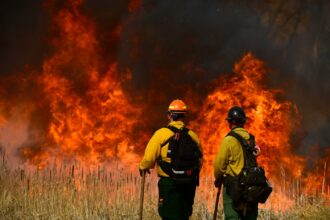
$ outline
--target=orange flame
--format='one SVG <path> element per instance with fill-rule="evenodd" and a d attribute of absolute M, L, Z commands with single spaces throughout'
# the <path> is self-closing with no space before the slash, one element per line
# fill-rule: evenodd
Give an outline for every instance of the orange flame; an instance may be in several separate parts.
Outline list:
<path fill-rule="evenodd" d="M 48 140 L 47 145 L 43 146 L 43 151 L 33 152 L 32 148 L 27 147 L 22 150 L 23 155 L 33 161 L 40 157 L 37 161 L 44 163 L 50 155 L 87 161 L 92 164 L 111 160 L 118 155 L 122 155 L 123 149 L 127 155 L 121 159 L 137 159 L 134 151 L 135 147 L 129 137 L 140 113 L 140 109 L 131 104 L 121 88 L 121 83 L 125 83 L 117 77 L 117 67 L 115 62 L 109 65 L 104 73 L 100 71 L 106 68 L 101 65 L 98 44 L 94 25 L 89 18 L 81 14 L 80 7 L 84 1 L 70 0 L 68 8 L 60 9 L 54 16 L 54 22 L 59 32 L 58 37 L 52 41 L 56 49 L 53 55 L 44 62 L 42 73 L 38 81 L 44 93 L 44 101 L 49 106 L 50 118 L 47 136 Z"/>
<path fill-rule="evenodd" d="M 244 108 L 248 117 L 247 128 L 249 132 L 255 135 L 257 143 L 261 148 L 263 154 L 259 158 L 260 164 L 264 166 L 267 173 L 272 174 L 277 173 L 281 170 L 286 173 L 294 177 L 300 176 L 303 169 L 304 159 L 291 153 L 292 147 L 290 144 L 290 136 L 295 128 L 299 121 L 299 115 L 296 106 L 287 101 L 278 101 L 277 97 L 281 91 L 269 90 L 264 87 L 264 77 L 267 72 L 266 68 L 261 60 L 257 59 L 249 52 L 235 66 L 233 72 L 235 73 L 225 78 L 221 78 L 218 82 L 218 86 L 207 98 L 200 112 L 198 119 L 190 124 L 197 129 L 203 145 L 206 162 L 206 170 L 211 170 L 213 166 L 213 161 L 221 140 L 229 131 L 227 123 L 225 120 L 228 111 L 232 106 L 237 105 Z"/>
<path fill-rule="evenodd" d="M 43 94 L 43 98 L 37 103 L 25 106 L 24 115 L 14 121 L 13 126 L 9 123 L 8 127 L 12 126 L 9 131 L 15 130 L 21 121 L 28 121 L 29 114 L 38 108 L 44 108 L 49 115 L 45 131 L 37 131 L 35 136 L 42 136 L 39 146 L 27 144 L 21 148 L 20 154 L 32 164 L 43 166 L 53 157 L 76 159 L 85 164 L 96 164 L 110 161 L 117 157 L 126 164 L 132 164 L 140 159 L 138 152 L 142 151 L 145 143 L 150 136 L 149 130 L 137 129 L 143 125 L 140 119 L 147 107 L 132 102 L 129 95 L 124 92 L 123 85 L 131 80 L 131 74 L 127 73 L 123 78 L 119 76 L 116 60 L 105 61 L 101 54 L 100 42 L 97 36 L 97 28 L 92 19 L 82 13 L 83 0 L 68 0 L 64 8 L 56 9 L 54 0 L 49 0 L 47 6 L 50 10 L 53 20 L 53 31 L 55 36 L 51 41 L 54 48 L 52 54 L 43 62 L 42 69 L 36 80 L 38 88 Z M 300 121 L 300 115 L 295 105 L 281 97 L 282 92 L 278 90 L 270 90 L 265 87 L 265 77 L 269 72 L 262 61 L 248 53 L 234 66 L 233 73 L 221 78 L 216 81 L 215 88 L 206 98 L 201 108 L 195 108 L 199 116 L 189 124 L 201 138 L 205 157 L 204 174 L 211 175 L 213 168 L 213 162 L 221 140 L 229 130 L 225 118 L 230 107 L 238 105 L 244 108 L 249 119 L 246 126 L 249 132 L 255 135 L 257 143 L 261 148 L 262 154 L 258 159 L 260 163 L 265 169 L 272 182 L 285 188 L 289 179 L 301 179 L 306 191 L 312 192 L 316 188 L 325 187 L 323 183 L 329 175 L 329 168 L 318 167 L 316 172 L 307 174 L 307 178 L 302 178 L 305 168 L 306 158 L 294 154 L 290 138 L 298 128 Z M 131 13 L 143 8 L 140 0 L 131 0 L 127 10 Z M 119 39 L 123 28 L 118 24 L 111 34 L 116 44 Z M 0 100 L 0 126 L 6 125 L 9 120 L 3 113 L 3 104 Z M 157 86 L 152 85 L 148 95 L 155 97 L 159 96 Z M 185 102 L 192 103 L 196 102 L 191 93 Z M 138 55 L 133 48 L 130 55 L 133 60 Z M 184 64 L 182 70 L 187 71 L 192 68 L 189 64 Z M 330 159 L 330 150 L 324 161 L 320 161 L 322 165 Z M 18 127 L 22 130 L 28 130 L 29 126 Z M 133 37 L 134 44 L 139 44 L 138 40 Z M 165 77 L 164 71 L 157 70 Z M 33 73 L 31 79 L 37 74 Z"/>

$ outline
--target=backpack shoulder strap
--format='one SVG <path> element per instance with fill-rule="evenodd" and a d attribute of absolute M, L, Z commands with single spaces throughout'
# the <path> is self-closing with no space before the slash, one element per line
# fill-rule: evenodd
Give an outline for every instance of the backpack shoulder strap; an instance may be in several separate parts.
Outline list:
<path fill-rule="evenodd" d="M 180 130 L 173 126 L 167 126 L 166 128 L 170 130 L 174 133 L 174 135 L 171 135 L 165 142 L 161 144 L 161 148 L 165 146 L 167 144 L 168 144 L 172 137 L 176 136 L 175 135 L 175 133 L 180 132 Z"/>
<path fill-rule="evenodd" d="M 160 155 L 158 159 L 158 163 L 161 168 L 164 172 L 170 176 L 173 176 L 172 168 L 171 164 L 162 160 L 161 155 Z M 168 144 L 171 140 L 174 136 L 175 138 L 176 133 L 180 132 L 180 130 L 173 126 L 167 126 L 166 128 L 172 131 L 174 134 L 169 137 L 165 142 L 161 144 L 161 148 Z M 173 149 L 168 149 L 167 156 L 171 158 L 171 150 Z"/>
<path fill-rule="evenodd" d="M 242 146 L 246 146 L 248 145 L 247 140 L 242 137 L 242 136 L 237 133 L 233 131 L 230 131 L 227 135 L 227 136 L 231 136 L 235 138 L 239 141 Z"/>
<path fill-rule="evenodd" d="M 237 133 L 233 131 L 230 131 L 227 135 L 227 136 L 231 136 L 237 139 L 239 142 L 242 148 L 244 157 L 244 167 L 248 166 L 248 167 L 257 165 L 257 162 L 253 153 L 255 143 L 255 139 L 253 135 L 249 134 L 250 136 L 249 140 L 244 139 L 242 136 Z M 253 148 L 250 147 L 253 146 Z"/>
<path fill-rule="evenodd" d="M 247 148 L 246 150 L 247 145 L 247 141 L 240 135 L 232 130 L 225 136 L 231 136 L 238 140 L 240 144 L 243 151 L 244 161 L 244 167 L 246 167 L 247 153 Z"/>
<path fill-rule="evenodd" d="M 161 144 L 161 148 L 165 146 L 167 144 L 168 144 L 171 139 L 174 135 L 171 136 L 171 137 L 167 139 L 164 143 Z"/>
<path fill-rule="evenodd" d="M 177 133 L 183 130 L 181 129 L 179 129 L 173 126 L 170 125 L 165 128 L 167 128 L 173 132 L 173 133 Z"/>
<path fill-rule="evenodd" d="M 183 128 L 183 132 L 184 132 L 190 137 L 191 141 L 195 143 L 195 144 L 191 146 L 193 146 L 193 150 L 195 151 L 197 158 L 199 158 L 203 157 L 203 154 L 201 150 L 198 145 L 198 144 L 192 137 L 189 133 L 189 130 L 191 130 L 185 127 Z"/>

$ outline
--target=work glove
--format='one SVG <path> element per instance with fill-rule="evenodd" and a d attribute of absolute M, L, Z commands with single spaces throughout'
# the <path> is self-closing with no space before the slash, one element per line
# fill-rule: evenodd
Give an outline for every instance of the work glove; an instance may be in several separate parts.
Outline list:
<path fill-rule="evenodd" d="M 140 176 L 142 177 L 143 173 L 147 173 L 150 174 L 150 173 L 149 169 L 139 169 Z"/>
<path fill-rule="evenodd" d="M 215 187 L 220 188 L 222 184 L 223 180 L 223 176 L 221 176 L 217 178 L 214 183 Z"/>

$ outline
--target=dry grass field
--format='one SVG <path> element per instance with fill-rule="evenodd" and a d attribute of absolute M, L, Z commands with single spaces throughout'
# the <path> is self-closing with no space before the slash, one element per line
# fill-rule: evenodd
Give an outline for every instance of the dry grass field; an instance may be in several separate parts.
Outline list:
<path fill-rule="evenodd" d="M 117 165 L 112 165 L 113 169 L 110 171 L 103 167 L 97 167 L 93 169 L 89 169 L 83 168 L 78 165 L 65 166 L 65 165 L 37 170 L 22 168 L 14 170 L 9 170 L 4 162 L 1 167 L 0 194 L 0 219 L 112 219 L 138 219 L 138 214 L 140 187 L 140 177 L 136 173 L 125 172 L 123 168 Z M 259 214 L 259 219 L 330 219 L 330 207 L 327 198 L 301 196 L 292 207 L 285 210 L 271 200 L 267 207 L 261 207 Z M 212 178 L 201 178 L 201 185 L 197 191 L 195 199 L 194 213 L 191 219 L 194 220 L 212 219 L 212 213 L 214 206 L 215 196 L 216 192 L 214 187 Z M 157 212 L 157 177 L 153 174 L 147 176 L 145 186 L 144 219 L 159 219 Z M 220 203 L 218 215 L 218 219 L 223 219 L 223 211 Z M 276 207 L 280 207 L 279 211 Z"/>

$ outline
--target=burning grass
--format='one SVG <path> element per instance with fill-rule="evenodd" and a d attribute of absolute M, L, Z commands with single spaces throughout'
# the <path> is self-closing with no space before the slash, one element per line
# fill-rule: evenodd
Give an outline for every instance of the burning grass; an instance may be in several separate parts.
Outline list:
<path fill-rule="evenodd" d="M 54 157 L 64 162 L 67 158 L 86 164 L 98 165 L 118 158 L 126 164 L 130 164 L 134 161 L 139 161 L 147 141 L 158 124 L 165 116 L 154 103 L 163 103 L 170 98 L 162 88 L 153 89 L 152 83 L 146 88 L 147 96 L 126 88 L 133 85 L 133 70 L 120 68 L 120 62 L 116 59 L 102 59 L 102 47 L 104 42 L 99 37 L 99 30 L 93 18 L 84 9 L 83 0 L 68 0 L 58 6 L 57 1 L 50 0 L 45 6 L 49 12 L 52 29 L 50 40 L 53 49 L 44 59 L 39 69 L 31 72 L 26 69 L 27 80 L 16 78 L 7 82 L 7 78 L 2 78 L 0 92 L 4 92 L 0 100 L 0 150 L 7 151 L 11 158 L 10 165 L 16 166 L 19 160 L 44 168 Z M 311 162 L 329 161 L 330 151 L 326 154 L 322 153 L 320 148 L 315 150 L 315 157 L 299 152 L 302 148 L 300 139 L 301 123 L 301 116 L 296 104 L 286 99 L 285 91 L 280 88 L 269 88 L 265 79 L 272 74 L 264 61 L 254 56 L 252 52 L 247 52 L 234 66 L 231 74 L 221 74 L 203 86 L 211 87 L 207 94 L 202 95 L 200 90 L 191 90 L 182 85 L 187 94 L 179 93 L 188 105 L 191 117 L 187 126 L 197 133 L 202 143 L 204 163 L 202 171 L 205 177 L 213 174 L 213 163 L 220 141 L 229 131 L 225 119 L 228 110 L 235 104 L 244 108 L 249 119 L 246 125 L 247 130 L 253 134 L 262 151 L 258 161 L 265 169 L 270 180 L 287 191 L 291 182 L 295 182 L 290 194 L 295 193 L 299 195 L 301 191 L 324 191 L 329 181 L 329 169 L 321 167 L 312 171 L 307 164 Z M 158 78 L 159 73 L 165 79 L 170 76 L 160 69 L 151 73 Z M 140 1 L 131 1 L 130 10 L 139 10 Z M 16 87 L 21 89 L 19 94 L 13 94 L 12 90 L 1 87 L 8 84 L 10 88 Z M 180 73 L 184 75 L 194 70 L 188 68 Z M 10 98 L 3 99 L 6 89 Z M 119 25 L 117 34 L 119 35 L 123 27 Z M 156 85 L 167 83 L 159 80 Z M 35 87 L 32 94 L 29 87 Z M 33 86 L 27 86 L 31 81 Z M 155 100 L 150 102 L 144 100 Z"/>
<path fill-rule="evenodd" d="M 140 179 L 136 172 L 129 173 L 121 167 L 140 159 L 144 144 L 150 136 L 153 128 L 143 121 L 145 112 L 149 113 L 155 106 L 134 102 L 142 93 L 130 94 L 123 85 L 131 83 L 132 70 L 120 70 L 117 58 L 112 59 L 102 58 L 102 49 L 104 42 L 98 37 L 103 35 L 92 18 L 85 14 L 83 0 L 68 0 L 61 6 L 56 1 L 50 0 L 44 5 L 49 11 L 52 29 L 50 41 L 53 49 L 43 61 L 38 71 L 26 72 L 28 81 L 23 78 L 11 83 L 2 77 L 2 82 L 9 85 L 8 98 L 0 100 L 0 119 L 1 137 L 0 150 L 8 150 L 11 157 L 10 165 L 17 166 L 17 162 L 12 159 L 14 155 L 28 164 L 35 164 L 40 169 L 22 167 L 15 170 L 9 170 L 5 160 L 0 165 L 0 219 L 135 219 L 138 212 Z M 199 91 L 183 94 L 192 111 L 199 111 L 198 115 L 190 121 L 189 125 L 200 137 L 204 152 L 204 164 L 200 187 L 196 195 L 193 219 L 211 219 L 215 196 L 212 173 L 213 160 L 222 137 L 228 132 L 228 127 L 224 119 L 229 108 L 235 105 L 243 106 L 249 118 L 247 128 L 254 135 L 262 150 L 259 162 L 264 166 L 268 176 L 275 186 L 274 191 L 266 206 L 262 206 L 259 219 L 329 219 L 329 170 L 324 163 L 330 159 L 330 150 L 321 159 L 315 158 L 318 169 L 311 170 L 306 166 L 310 155 L 296 155 L 296 151 L 299 147 L 292 144 L 291 138 L 300 128 L 301 116 L 295 104 L 285 99 L 282 89 L 272 89 L 267 86 L 264 79 L 269 72 L 266 63 L 247 52 L 235 65 L 231 74 L 224 75 L 219 73 L 219 77 L 212 82 L 213 89 L 205 98 L 201 107 L 193 106 L 194 100 L 200 99 Z M 157 176 L 148 176 L 146 188 L 144 214 L 146 219 L 157 219 Z M 161 91 L 150 89 L 147 96 L 159 102 L 170 98 Z M 86 165 L 107 163 L 118 157 L 122 163 L 113 163 L 108 166 L 91 168 Z M 118 24 L 112 35 L 121 42 L 121 32 L 125 25 Z M 128 12 L 139 10 L 141 1 L 131 0 Z M 63 161 L 68 158 L 79 161 L 85 165 L 76 164 L 65 165 Z M 166 79 L 166 70 L 159 69 L 152 74 L 165 75 L 154 79 Z M 46 165 L 55 157 L 62 161 L 60 165 L 52 166 Z M 12 95 L 12 87 L 25 88 L 18 95 Z M 137 62 L 134 58 L 139 55 L 138 49 L 133 48 L 132 59 Z M 5 94 L 6 87 L 1 87 L 0 92 Z M 33 93 L 28 85 L 33 81 Z M 138 165 L 133 165 L 129 170 L 135 170 Z M 179 74 L 193 71 L 189 68 Z M 133 37 L 139 44 L 138 35 Z"/>
<path fill-rule="evenodd" d="M 19 168 L 15 170 L 9 170 L 4 159 L 1 168 L 0 193 L 0 219 L 137 219 L 139 203 L 140 177 L 134 172 L 126 172 L 118 162 L 111 165 L 111 171 L 106 167 L 87 168 L 77 164 L 68 166 L 64 164 L 33 171 L 29 168 Z M 269 200 L 266 207 L 261 207 L 259 214 L 259 219 L 330 219 L 329 191 L 322 196 L 293 195 L 295 199 L 291 208 L 285 210 L 285 199 Z M 191 219 L 195 220 L 206 219 L 211 219 L 215 198 L 215 190 L 212 177 L 203 177 L 195 198 L 194 212 Z M 144 212 L 144 219 L 159 219 L 157 211 L 157 177 L 153 174 L 146 177 Z M 219 215 L 218 219 L 222 219 L 223 211 L 220 203 Z"/>

